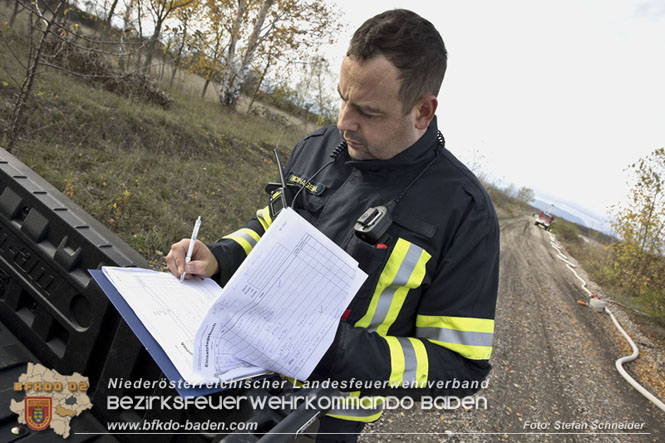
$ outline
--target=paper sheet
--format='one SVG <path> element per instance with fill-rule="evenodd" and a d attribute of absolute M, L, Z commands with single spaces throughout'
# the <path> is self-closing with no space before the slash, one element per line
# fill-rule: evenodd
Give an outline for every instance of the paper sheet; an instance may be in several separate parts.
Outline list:
<path fill-rule="evenodd" d="M 160 345 L 182 377 L 190 384 L 199 384 L 205 381 L 213 381 L 214 377 L 205 379 L 194 371 L 192 363 L 195 333 L 209 309 L 223 291 L 217 283 L 209 279 L 202 280 L 194 278 L 182 282 L 170 273 L 164 273 L 138 268 L 126 268 L 102 267 L 103 273 L 116 288 L 152 336 L 156 338 Z M 237 378 L 260 372 L 257 368 L 247 369 L 245 363 L 229 374 L 227 378 Z"/>
<path fill-rule="evenodd" d="M 194 353 L 194 368 L 206 377 L 222 373 L 241 362 L 248 362 L 300 380 L 307 379 L 334 339 L 339 319 L 367 276 L 358 266 L 357 262 L 332 241 L 288 207 L 281 212 L 224 289 L 223 294 L 211 307 L 196 335 Z"/>

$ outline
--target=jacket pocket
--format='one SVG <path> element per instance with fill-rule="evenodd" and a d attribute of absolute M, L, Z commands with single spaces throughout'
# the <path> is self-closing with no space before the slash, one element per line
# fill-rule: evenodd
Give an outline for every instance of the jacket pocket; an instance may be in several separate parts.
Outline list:
<path fill-rule="evenodd" d="M 436 233 L 437 229 L 437 226 L 426 222 L 410 214 L 403 212 L 396 212 L 393 216 L 394 225 L 395 224 L 428 240 L 432 239 Z"/>
<path fill-rule="evenodd" d="M 387 335 L 389 330 L 393 325 L 400 330 L 404 330 L 405 324 L 396 324 L 397 317 L 410 318 L 414 315 L 421 292 L 420 287 L 426 279 L 427 271 L 426 267 L 431 255 L 423 248 L 401 237 L 397 237 L 395 241 L 390 243 L 390 249 L 382 250 L 386 255 L 379 269 L 372 270 L 374 274 L 369 287 L 364 294 L 369 298 L 358 300 L 357 311 L 363 311 L 362 316 L 353 324 L 358 327 L 363 327 L 376 332 L 380 335 Z M 412 329 L 413 325 L 409 324 L 407 328 Z"/>
<path fill-rule="evenodd" d="M 362 308 L 367 306 L 375 288 L 382 269 L 385 265 L 389 255 L 389 250 L 377 248 L 362 240 L 354 234 L 344 249 L 358 262 L 359 268 L 365 272 L 368 276 L 351 303 L 349 307 L 351 311 L 348 321 L 353 323 L 363 315 Z"/>
<path fill-rule="evenodd" d="M 290 201 L 292 201 L 295 196 L 295 203 L 293 206 L 297 209 L 304 209 L 307 213 L 314 214 L 320 212 L 328 198 L 330 193 L 324 193 L 320 195 L 313 194 L 305 189 L 298 193 L 301 189 L 300 186 L 289 185 L 287 188 L 292 197 Z"/>

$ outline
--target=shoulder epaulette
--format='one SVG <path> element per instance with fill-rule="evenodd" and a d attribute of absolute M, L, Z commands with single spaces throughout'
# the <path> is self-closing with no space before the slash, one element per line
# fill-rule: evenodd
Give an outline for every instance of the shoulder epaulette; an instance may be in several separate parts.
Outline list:
<path fill-rule="evenodd" d="M 308 138 L 320 136 L 324 134 L 328 128 L 329 127 L 322 127 L 324 128 L 320 128 L 306 136 L 304 139 L 308 139 Z"/>

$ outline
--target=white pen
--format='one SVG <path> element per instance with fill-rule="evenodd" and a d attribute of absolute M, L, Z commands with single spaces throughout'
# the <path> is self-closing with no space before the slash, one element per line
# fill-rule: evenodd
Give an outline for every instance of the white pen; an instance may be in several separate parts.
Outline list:
<path fill-rule="evenodd" d="M 190 263 L 193 250 L 194 246 L 198 233 L 201 223 L 201 217 L 199 216 L 196 221 L 195 224 L 186 256 L 185 262 L 185 266 Z M 183 282 L 185 277 L 186 272 L 184 270 L 180 278 L 180 282 Z"/>

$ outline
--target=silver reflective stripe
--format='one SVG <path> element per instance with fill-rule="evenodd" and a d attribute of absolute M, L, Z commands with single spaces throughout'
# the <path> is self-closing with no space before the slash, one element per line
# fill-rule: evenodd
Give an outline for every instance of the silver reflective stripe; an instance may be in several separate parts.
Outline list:
<path fill-rule="evenodd" d="M 331 415 L 351 417 L 370 417 L 375 415 L 383 410 L 383 406 L 378 408 L 372 409 L 355 408 L 351 409 L 339 409 L 331 410 L 326 413 L 327 415 Z"/>
<path fill-rule="evenodd" d="M 400 287 L 406 285 L 415 269 L 422 253 L 423 249 L 413 244 L 409 244 L 409 247 L 401 264 L 391 284 L 382 291 L 378 301 L 376 310 L 367 329 L 370 331 L 375 332 L 380 325 L 385 321 L 392 303 L 394 294 Z"/>
<path fill-rule="evenodd" d="M 263 209 L 258 209 L 260 210 L 256 211 L 256 215 L 257 217 L 263 219 L 263 220 L 267 219 L 263 216 Z"/>
<path fill-rule="evenodd" d="M 492 346 L 493 338 L 493 333 L 465 331 L 462 331 L 451 329 L 431 327 L 419 327 L 415 330 L 418 337 L 431 339 L 444 342 L 472 346 Z"/>
<path fill-rule="evenodd" d="M 417 369 L 418 363 L 415 351 L 411 342 L 408 338 L 401 337 L 397 337 L 401 345 L 403 351 L 404 359 L 404 366 L 403 383 L 409 383 L 413 381 L 417 381 Z"/>
<path fill-rule="evenodd" d="M 251 246 L 253 248 L 256 244 L 257 242 L 252 236 L 245 232 L 239 231 L 237 231 L 230 235 L 240 237 L 247 241 Z"/>
<path fill-rule="evenodd" d="M 329 415 L 333 415 L 349 417 L 371 417 L 383 411 L 384 407 L 384 403 L 382 397 L 379 402 L 375 396 L 371 401 L 376 401 L 376 408 L 368 408 L 360 407 L 363 401 L 363 397 L 353 396 L 349 393 L 342 392 L 340 397 L 345 397 L 351 401 L 349 408 L 333 409 L 329 410 L 326 414 Z M 365 398 L 366 401 L 368 398 Z"/>

